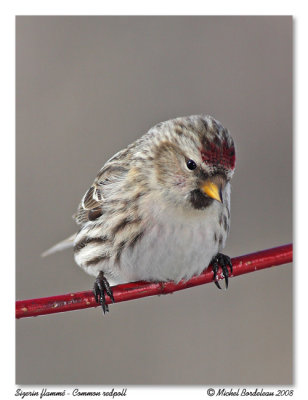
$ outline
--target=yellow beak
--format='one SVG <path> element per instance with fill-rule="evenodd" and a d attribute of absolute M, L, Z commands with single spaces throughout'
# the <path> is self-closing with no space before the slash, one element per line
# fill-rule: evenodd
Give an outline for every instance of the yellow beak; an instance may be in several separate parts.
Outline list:
<path fill-rule="evenodd" d="M 222 203 L 222 195 L 220 186 L 210 180 L 208 180 L 201 186 L 201 190 L 208 196 Z"/>

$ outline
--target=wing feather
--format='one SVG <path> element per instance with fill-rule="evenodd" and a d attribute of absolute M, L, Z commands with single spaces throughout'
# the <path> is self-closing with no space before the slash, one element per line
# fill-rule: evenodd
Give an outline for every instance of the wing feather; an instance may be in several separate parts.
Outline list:
<path fill-rule="evenodd" d="M 119 164 L 117 161 L 112 163 L 107 163 L 103 169 L 99 173 L 91 187 L 87 191 L 83 197 L 78 207 L 77 212 L 73 215 L 73 219 L 75 220 L 77 224 L 82 225 L 89 221 L 92 221 L 98 218 L 102 215 L 102 208 L 108 196 L 108 186 L 113 185 L 124 178 L 128 172 L 129 168 Z"/>

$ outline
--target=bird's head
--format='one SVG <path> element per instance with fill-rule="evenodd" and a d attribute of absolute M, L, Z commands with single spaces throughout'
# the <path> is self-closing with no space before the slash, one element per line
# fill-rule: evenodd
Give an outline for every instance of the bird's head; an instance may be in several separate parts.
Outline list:
<path fill-rule="evenodd" d="M 224 193 L 233 175 L 235 166 L 235 149 L 233 140 L 228 131 L 220 123 L 210 116 L 197 115 L 199 116 L 182 117 L 159 124 L 150 131 L 155 138 L 154 149 L 154 176 L 155 184 L 166 201 L 174 205 L 189 207 L 195 209 L 204 209 L 215 202 L 224 203 Z"/>

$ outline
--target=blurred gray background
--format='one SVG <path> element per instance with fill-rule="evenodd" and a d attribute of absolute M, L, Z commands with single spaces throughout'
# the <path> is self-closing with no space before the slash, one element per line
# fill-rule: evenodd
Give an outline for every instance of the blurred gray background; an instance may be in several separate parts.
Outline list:
<path fill-rule="evenodd" d="M 175 117 L 200 113 L 212 114 L 230 130 L 237 144 L 237 167 L 233 183 L 231 232 L 225 252 L 231 257 L 287 243 L 292 239 L 292 16 L 226 17 L 183 16 L 177 17 L 50 16 L 46 17 L 18 16 L 16 20 L 16 115 L 17 127 L 16 146 L 17 158 L 16 299 L 42 297 L 92 289 L 93 279 L 75 265 L 71 249 L 42 260 L 40 253 L 77 230 L 71 216 L 100 168 L 109 157 L 126 146 L 158 122 Z M 211 284 L 165 296 L 155 297 L 112 305 L 110 314 L 103 316 L 99 308 L 18 320 L 16 324 L 16 383 L 21 384 L 73 384 L 246 385 L 283 385 L 293 383 L 292 290 L 292 273 L 291 264 L 230 279 L 229 291 L 219 291 Z"/>

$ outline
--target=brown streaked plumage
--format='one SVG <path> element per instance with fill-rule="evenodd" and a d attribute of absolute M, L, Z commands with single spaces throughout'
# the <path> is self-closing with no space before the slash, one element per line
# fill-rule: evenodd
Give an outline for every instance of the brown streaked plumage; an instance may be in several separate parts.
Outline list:
<path fill-rule="evenodd" d="M 219 253 L 224 246 L 230 223 L 230 181 L 234 173 L 235 161 L 234 143 L 227 129 L 212 117 L 203 115 L 177 118 L 157 124 L 144 135 L 126 148 L 109 159 L 99 172 L 92 185 L 82 198 L 74 218 L 80 228 L 74 239 L 74 254 L 77 264 L 88 273 L 97 277 L 95 285 L 95 295 L 102 305 L 104 312 L 108 310 L 104 297 L 105 292 L 113 296 L 107 280 L 117 283 L 140 280 L 150 280 L 159 281 L 188 279 L 192 276 L 201 273 L 213 259 L 215 277 L 220 263 L 227 281 L 229 259 Z"/>

